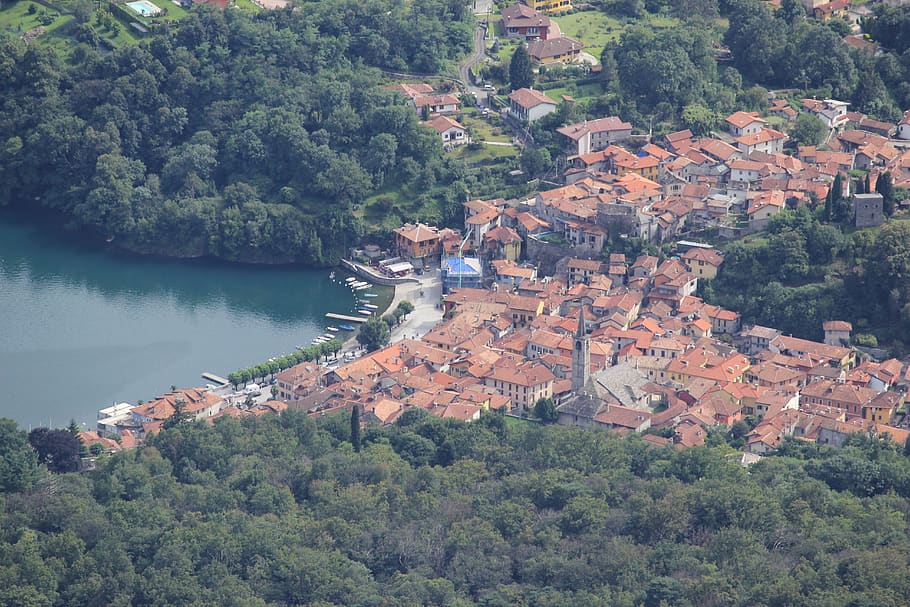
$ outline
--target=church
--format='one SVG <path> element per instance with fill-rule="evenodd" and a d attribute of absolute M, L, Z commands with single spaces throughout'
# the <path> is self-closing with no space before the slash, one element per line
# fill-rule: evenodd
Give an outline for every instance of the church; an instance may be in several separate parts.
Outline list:
<path fill-rule="evenodd" d="M 624 362 L 592 374 L 590 360 L 590 343 L 585 326 L 584 311 L 579 309 L 578 324 L 573 340 L 572 359 L 572 396 L 557 407 L 557 424 L 641 432 L 651 426 L 650 396 L 643 388 L 649 381 L 647 376 L 631 365 Z"/>

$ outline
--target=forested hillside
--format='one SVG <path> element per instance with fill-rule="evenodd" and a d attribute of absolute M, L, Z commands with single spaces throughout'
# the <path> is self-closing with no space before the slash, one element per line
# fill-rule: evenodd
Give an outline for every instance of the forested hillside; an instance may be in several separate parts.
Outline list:
<path fill-rule="evenodd" d="M 418 117 L 396 95 L 382 89 L 379 67 L 433 73 L 471 49 L 472 16 L 461 0 L 422 0 L 405 3 L 381 0 L 368 2 L 342 1 L 306 3 L 295 9 L 259 12 L 196 10 L 171 31 L 137 45 L 105 54 L 80 44 L 67 64 L 51 48 L 0 35 L 0 204 L 39 205 L 62 211 L 76 227 L 88 228 L 128 249 L 174 255 L 209 255 L 244 261 L 297 261 L 312 265 L 330 263 L 363 229 L 352 213 L 355 204 L 385 184 L 416 189 L 446 201 L 443 189 L 456 178 L 452 168 L 442 161 L 441 145 L 433 131 L 419 126 Z"/>
<path fill-rule="evenodd" d="M 314 419 L 298 414 L 182 425 L 163 431 L 146 447 L 101 460 L 95 473 L 43 476 L 24 436 L 5 420 L 0 429 L 0 605 L 5 607 L 118 605 L 175 607 L 320 606 L 642 606 L 852 606 L 899 607 L 910 597 L 910 459 L 895 445 L 862 439 L 839 451 L 792 442 L 746 471 L 718 434 L 708 441 L 719 446 L 678 450 L 647 445 L 641 438 L 530 424 L 513 426 L 497 414 L 468 425 L 412 411 L 389 429 L 367 429 L 359 454 L 351 446 L 348 416 Z"/>

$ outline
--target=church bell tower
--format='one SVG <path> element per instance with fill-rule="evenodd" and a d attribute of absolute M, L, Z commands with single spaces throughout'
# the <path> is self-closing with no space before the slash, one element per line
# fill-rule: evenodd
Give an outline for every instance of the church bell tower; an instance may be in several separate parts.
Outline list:
<path fill-rule="evenodd" d="M 572 361 L 572 391 L 577 394 L 587 383 L 590 373 L 590 351 L 589 338 L 586 333 L 585 326 L 583 307 L 579 309 L 578 320 L 578 326 L 573 340 Z"/>

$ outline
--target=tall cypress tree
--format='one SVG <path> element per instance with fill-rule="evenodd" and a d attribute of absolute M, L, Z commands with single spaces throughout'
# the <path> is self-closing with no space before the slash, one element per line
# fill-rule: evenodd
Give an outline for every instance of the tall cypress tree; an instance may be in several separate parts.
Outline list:
<path fill-rule="evenodd" d="M 878 178 L 876 184 L 875 191 L 883 197 L 883 211 L 886 216 L 890 217 L 894 212 L 894 199 L 893 186 L 890 172 L 884 171 Z"/>
<path fill-rule="evenodd" d="M 510 85 L 513 91 L 519 89 L 532 87 L 534 79 L 534 73 L 530 57 L 526 49 L 524 44 L 519 44 L 512 57 L 509 68 Z"/>
<path fill-rule="evenodd" d="M 351 442 L 355 451 L 359 453 L 361 448 L 361 435 L 360 412 L 359 405 L 354 405 L 351 415 Z"/>

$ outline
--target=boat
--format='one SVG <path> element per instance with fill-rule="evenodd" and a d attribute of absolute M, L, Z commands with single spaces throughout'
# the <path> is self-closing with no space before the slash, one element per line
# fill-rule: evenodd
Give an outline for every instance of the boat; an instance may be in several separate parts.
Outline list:
<path fill-rule="evenodd" d="M 324 340 L 329 341 L 335 338 L 334 337 L 331 333 L 326 333 L 321 336 Z"/>
<path fill-rule="evenodd" d="M 374 298 L 378 297 L 378 294 L 372 293 L 363 293 L 359 295 L 362 297 L 370 298 Z"/>
<path fill-rule="evenodd" d="M 359 281 L 351 283 L 352 288 L 360 288 L 360 287 L 369 285 L 370 283 L 362 281 Z"/>
<path fill-rule="evenodd" d="M 374 310 L 378 309 L 378 306 L 377 305 L 369 304 L 363 304 L 361 307 L 364 309 Z"/>
<path fill-rule="evenodd" d="M 338 332 L 339 329 L 337 327 L 329 326 L 325 328 L 327 329 L 326 330 L 332 333 L 334 333 Z"/>
<path fill-rule="evenodd" d="M 335 276 L 335 272 L 333 270 L 329 275 L 330 280 L 334 280 Z"/>
<path fill-rule="evenodd" d="M 361 309 L 357 312 L 363 315 L 368 316 L 373 314 L 373 311 L 364 309 Z"/>
<path fill-rule="evenodd" d="M 357 281 L 357 278 L 352 276 L 345 279 L 345 283 L 350 284 Z"/>
<path fill-rule="evenodd" d="M 347 324 L 339 324 L 339 328 L 345 331 L 354 331 L 356 330 L 354 326 Z"/>
<path fill-rule="evenodd" d="M 371 285 L 369 284 L 365 284 L 363 285 L 358 287 L 354 287 L 354 290 L 362 290 L 371 288 Z"/>

